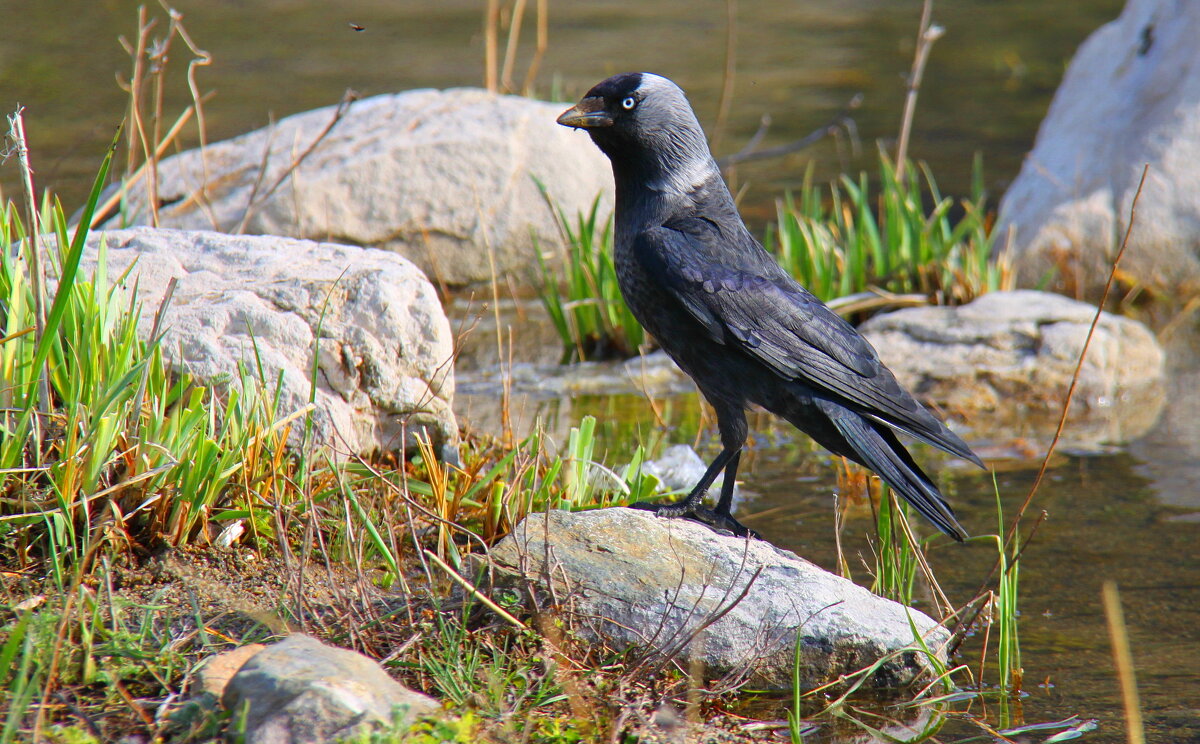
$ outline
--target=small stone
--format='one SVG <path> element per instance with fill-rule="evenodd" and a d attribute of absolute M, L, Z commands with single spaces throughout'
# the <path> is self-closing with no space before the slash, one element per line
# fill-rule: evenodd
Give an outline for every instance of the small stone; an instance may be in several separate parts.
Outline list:
<path fill-rule="evenodd" d="M 219 699 L 223 695 L 228 683 L 247 661 L 266 647 L 264 644 L 253 643 L 208 658 L 204 663 L 199 672 L 201 692 L 210 694 Z"/>
<path fill-rule="evenodd" d="M 402 722 L 412 722 L 416 717 L 437 711 L 439 704 L 426 696 L 407 689 L 391 678 L 372 660 L 355 652 L 326 645 L 306 635 L 294 634 L 262 650 L 247 661 L 228 683 L 222 698 L 225 708 L 237 716 L 246 713 L 245 744 L 320 744 L 359 734 L 366 727 L 393 724 L 398 716 Z"/>
<path fill-rule="evenodd" d="M 700 480 L 706 472 L 708 466 L 700 456 L 689 444 L 678 444 L 667 447 L 659 458 L 643 463 L 642 468 L 644 473 L 655 476 L 667 491 L 689 492 Z M 719 492 L 724 482 L 724 472 L 713 483 L 709 489 L 711 493 Z M 743 497 L 742 489 L 735 484 L 734 489 L 734 506 L 740 504 Z"/>

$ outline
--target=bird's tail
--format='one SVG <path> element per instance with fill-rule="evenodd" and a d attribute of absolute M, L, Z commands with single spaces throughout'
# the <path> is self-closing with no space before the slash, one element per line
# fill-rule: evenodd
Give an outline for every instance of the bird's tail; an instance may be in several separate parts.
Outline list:
<path fill-rule="evenodd" d="M 890 428 L 833 404 L 821 406 L 853 452 L 845 454 L 876 473 L 897 493 L 945 534 L 960 542 L 969 536 L 955 518 L 953 511 L 936 486 L 917 464 Z M 838 410 L 828 410 L 829 406 Z"/>

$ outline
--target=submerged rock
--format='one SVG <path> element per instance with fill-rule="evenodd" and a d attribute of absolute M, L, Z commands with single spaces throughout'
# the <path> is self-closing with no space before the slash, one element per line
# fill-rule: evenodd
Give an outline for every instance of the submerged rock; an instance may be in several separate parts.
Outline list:
<path fill-rule="evenodd" d="M 866 683 L 876 689 L 901 687 L 915 681 L 931 668 L 927 657 L 914 646 L 914 627 L 931 650 L 940 655 L 949 633 L 926 615 L 876 595 L 764 541 L 723 536 L 691 521 L 659 518 L 648 513 L 619 507 L 578 513 L 558 511 L 531 515 L 491 551 L 499 585 L 531 580 L 552 593 L 578 635 L 616 650 L 636 649 L 658 657 L 672 657 L 686 669 L 700 664 L 705 677 L 744 676 L 755 686 L 790 690 L 797 634 L 801 645 L 800 677 L 804 686 L 813 686 L 872 665 L 888 656 Z"/>
<path fill-rule="evenodd" d="M 368 453 L 414 448 L 417 434 L 423 431 L 439 446 L 457 441 L 457 424 L 451 407 L 454 393 L 452 332 L 431 284 L 411 261 L 384 251 L 276 237 L 232 236 L 210 232 L 138 228 L 93 233 L 82 270 L 90 277 L 97 258 L 99 241 L 106 241 L 108 277 L 124 277 L 125 288 L 137 286 L 141 305 L 139 335 L 148 339 L 169 280 L 179 281 L 161 324 L 163 354 L 168 363 L 206 383 L 239 384 L 238 366 L 243 364 L 272 396 L 278 384 L 280 419 L 307 406 L 312 386 L 314 340 L 319 334 L 314 418 L 316 441 L 338 452 Z M 302 420 L 292 425 L 292 444 L 299 444 L 304 433 Z"/>
<path fill-rule="evenodd" d="M 1001 203 L 996 235 L 1005 235 L 1010 224 L 1015 230 L 1016 263 L 1024 285 L 1040 283 L 1049 271 L 1058 270 L 1057 282 L 1098 292 L 1106 280 L 1113 259 L 1125 232 L 1144 164 L 1150 167 L 1121 271 L 1132 280 L 1176 294 L 1193 294 L 1200 289 L 1200 168 L 1200 76 L 1193 73 L 1200 61 L 1200 3 L 1171 0 L 1129 0 L 1120 16 L 1093 33 L 1077 50 L 1040 128 L 1034 146 Z"/>
<path fill-rule="evenodd" d="M 293 633 L 285 639 L 258 652 L 242 665 L 224 687 L 222 702 L 238 721 L 245 710 L 245 743 L 250 744 L 318 744 L 356 735 L 373 726 L 391 724 L 397 720 L 412 722 L 418 716 L 435 712 L 439 706 L 433 699 L 408 689 L 391 678 L 372 660 L 355 652 L 326 645 L 306 635 Z"/>
<path fill-rule="evenodd" d="M 689 444 L 677 444 L 666 448 L 659 458 L 642 463 L 642 471 L 657 478 L 665 491 L 678 491 L 686 495 L 699 482 L 706 472 L 708 465 Z M 725 476 L 723 472 L 714 481 L 709 489 L 711 493 L 718 493 L 723 485 Z M 735 507 L 742 502 L 744 495 L 740 486 L 735 484 L 734 488 L 733 503 Z"/>
<path fill-rule="evenodd" d="M 502 278 L 526 279 L 539 274 L 536 252 L 562 245 L 553 209 L 539 188 L 571 219 L 590 208 L 598 196 L 611 206 L 612 181 L 607 161 L 582 132 L 575 132 L 554 123 L 564 106 L 465 88 L 448 90 L 417 90 L 356 100 L 323 138 L 337 107 L 328 107 L 290 116 L 266 128 L 164 159 L 158 166 L 158 224 L 164 227 L 285 236 L 377 247 L 402 254 L 419 265 L 434 280 L 460 284 Z M 121 213 L 109 220 L 108 227 L 150 223 L 145 182 L 133 186 Z M 296 160 L 311 147 L 311 151 L 293 168 Z"/>
<path fill-rule="evenodd" d="M 1028 290 L 990 293 L 964 306 L 910 308 L 874 317 L 860 328 L 901 383 L 934 407 L 968 422 L 972 438 L 1026 436 L 1047 439 L 1054 433 L 1096 307 L 1055 294 Z M 1100 316 L 1072 398 L 1072 415 L 1064 435 L 1071 444 L 1082 446 L 1129 441 L 1153 427 L 1163 406 L 1165 356 L 1153 334 L 1141 323 L 1105 312 Z"/>

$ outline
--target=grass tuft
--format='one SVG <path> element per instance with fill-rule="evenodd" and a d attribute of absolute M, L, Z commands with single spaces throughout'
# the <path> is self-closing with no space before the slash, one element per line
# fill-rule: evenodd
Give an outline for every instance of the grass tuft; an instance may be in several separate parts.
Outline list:
<path fill-rule="evenodd" d="M 1004 253 L 993 259 L 994 241 L 983 183 L 981 158 L 975 159 L 971 196 L 958 203 L 942 195 L 927 165 L 909 166 L 904 176 L 898 176 L 895 165 L 881 149 L 879 156 L 879 177 L 874 185 L 864 171 L 855 179 L 845 175 L 823 188 L 813 183 L 811 165 L 798 195 L 788 194 L 777 205 L 777 222 L 767 229 L 765 245 L 777 255 L 781 263 L 797 280 L 825 302 L 872 291 L 901 295 L 918 294 L 935 304 L 963 304 L 986 292 L 1013 288 L 1015 276 Z"/>
<path fill-rule="evenodd" d="M 551 269 L 541 252 L 537 251 L 542 274 L 541 299 L 563 343 L 562 363 L 632 357 L 638 354 L 647 339 L 642 328 L 626 304 L 618 286 L 613 249 L 613 223 L 611 217 L 602 221 L 599 215 L 600 200 L 598 196 L 587 214 L 580 214 L 573 224 L 558 206 L 552 204 L 567 250 L 561 261 L 561 269 Z"/>

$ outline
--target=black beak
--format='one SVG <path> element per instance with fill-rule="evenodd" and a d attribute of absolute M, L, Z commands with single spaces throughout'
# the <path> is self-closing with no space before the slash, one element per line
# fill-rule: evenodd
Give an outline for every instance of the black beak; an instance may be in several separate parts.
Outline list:
<path fill-rule="evenodd" d="M 577 128 L 596 128 L 612 126 L 614 122 L 612 117 L 604 108 L 604 98 L 597 96 L 591 96 L 583 99 L 576 105 L 559 116 L 556 121 L 561 125 Z"/>

